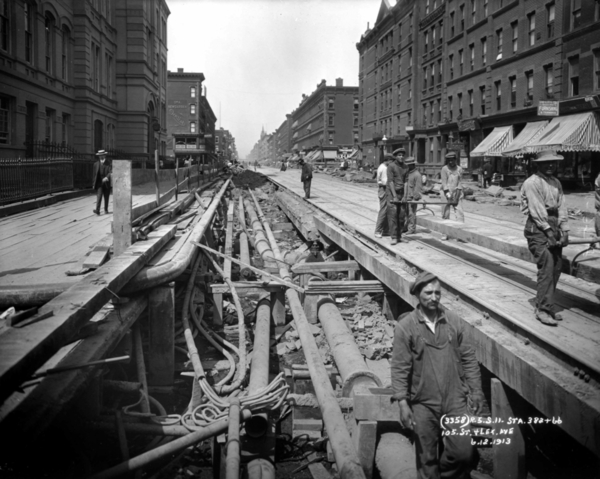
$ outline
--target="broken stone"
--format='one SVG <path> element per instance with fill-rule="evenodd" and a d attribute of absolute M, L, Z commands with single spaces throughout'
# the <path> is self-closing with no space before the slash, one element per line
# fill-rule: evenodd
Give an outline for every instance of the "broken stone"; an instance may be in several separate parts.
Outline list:
<path fill-rule="evenodd" d="M 296 349 L 300 350 L 302 348 L 302 344 L 300 340 L 298 340 L 300 339 L 296 340 L 294 344 L 295 344 Z"/>
<path fill-rule="evenodd" d="M 281 344 L 277 344 L 277 354 L 280 355 L 286 354 L 288 351 L 287 343 L 279 343 Z"/>

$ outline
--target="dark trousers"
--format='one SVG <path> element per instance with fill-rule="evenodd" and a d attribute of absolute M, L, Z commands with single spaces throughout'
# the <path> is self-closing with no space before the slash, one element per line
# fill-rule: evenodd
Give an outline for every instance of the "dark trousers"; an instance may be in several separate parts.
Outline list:
<path fill-rule="evenodd" d="M 487 187 L 491 186 L 491 177 L 484 177 L 483 180 L 483 188 L 487 188 Z"/>
<path fill-rule="evenodd" d="M 104 197 L 104 208 L 105 212 L 108 212 L 108 207 L 110 192 L 110 187 L 99 186 L 96 190 L 96 206 L 95 211 L 99 212 L 102 198 Z"/>
<path fill-rule="evenodd" d="M 600 237 L 600 210 L 597 210 L 595 216 L 595 234 Z"/>
<path fill-rule="evenodd" d="M 430 407 L 416 403 L 411 406 L 414 415 L 418 479 L 454 479 L 467 478 L 473 461 L 475 452 L 469 435 L 448 435 L 443 437 L 443 453 L 439 455 L 439 443 L 442 431 L 440 424 L 441 414 Z M 466 409 L 453 411 L 445 417 L 460 416 L 467 413 Z"/>
<path fill-rule="evenodd" d="M 387 216 L 390 236 L 399 240 L 403 231 L 405 220 L 405 205 L 398 203 L 394 203 L 392 195 L 388 191 L 388 212 Z M 397 192 L 397 198 L 400 200 L 403 196 L 403 191 Z"/>
<path fill-rule="evenodd" d="M 528 243 L 528 247 L 536 262 L 537 266 L 537 309 L 544 311 L 550 314 L 554 312 L 554 297 L 555 289 L 560 277 L 562 269 L 562 247 L 558 246 L 552 249 L 548 248 L 548 243 L 547 238 L 544 232 L 540 230 L 533 220 L 529 217 L 525 226 L 525 237 Z M 549 215 L 548 222 L 558 242 L 560 242 L 560 231 L 558 227 L 558 217 Z"/>
<path fill-rule="evenodd" d="M 303 186 L 305 194 L 305 198 L 308 199 L 310 198 L 310 194 L 311 184 L 312 179 L 308 179 L 303 181 Z"/>
<path fill-rule="evenodd" d="M 407 233 L 412 234 L 416 232 L 417 218 L 417 212 L 418 204 L 411 204 L 407 206 Z"/>
<path fill-rule="evenodd" d="M 388 229 L 388 222 L 387 218 L 388 210 L 388 193 L 385 187 L 379 186 L 378 196 L 379 198 L 379 211 L 377 220 L 376 224 L 375 233 L 387 234 Z"/>

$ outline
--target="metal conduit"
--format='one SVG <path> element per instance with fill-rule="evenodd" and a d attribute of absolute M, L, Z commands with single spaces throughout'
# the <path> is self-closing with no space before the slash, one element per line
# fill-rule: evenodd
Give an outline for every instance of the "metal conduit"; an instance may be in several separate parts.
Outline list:
<path fill-rule="evenodd" d="M 305 356 L 315 392 L 321 411 L 324 422 L 332 448 L 341 479 L 367 479 L 359 461 L 354 443 L 345 424 L 345 420 L 330 381 L 329 377 L 303 309 L 297 292 L 292 289 L 287 289 L 286 294 Z M 276 258 L 280 260 L 279 265 L 280 275 L 283 279 L 290 280 L 291 278 L 287 265 L 282 262 L 282 255 L 271 233 L 273 240 L 272 248 Z M 252 194 L 258 209 L 262 215 L 260 207 Z M 268 224 L 266 229 L 270 231 Z"/>
<path fill-rule="evenodd" d="M 250 254 L 249 250 L 248 237 L 246 233 L 242 232 L 239 237 L 240 251 L 240 260 L 246 264 L 250 264 Z M 252 275 L 252 271 L 246 267 L 240 266 L 240 274 L 244 279 L 248 280 Z"/>
<path fill-rule="evenodd" d="M 240 461 L 240 402 L 239 398 L 235 397 L 230 399 L 228 432 L 226 454 L 226 479 L 239 479 Z"/>
<path fill-rule="evenodd" d="M 261 224 L 251 203 L 247 199 L 244 202 L 250 223 L 254 234 L 255 248 L 266 263 L 275 264 L 274 254 Z"/>

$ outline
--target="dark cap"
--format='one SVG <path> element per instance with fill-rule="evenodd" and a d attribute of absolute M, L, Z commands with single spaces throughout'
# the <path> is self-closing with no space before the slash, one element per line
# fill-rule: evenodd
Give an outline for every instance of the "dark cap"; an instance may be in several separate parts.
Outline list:
<path fill-rule="evenodd" d="M 448 152 L 445 156 L 446 159 L 448 160 L 452 159 L 456 160 L 457 157 L 456 152 L 450 151 L 452 152 Z"/>
<path fill-rule="evenodd" d="M 415 296 L 419 295 L 420 292 L 424 286 L 433 281 L 439 280 L 436 276 L 428 272 L 424 271 L 418 274 L 410 288 L 410 293 Z"/>
<path fill-rule="evenodd" d="M 394 156 L 399 155 L 404 155 L 406 154 L 406 150 L 402 147 L 400 147 L 393 151 L 393 153 L 392 153 Z"/>
<path fill-rule="evenodd" d="M 391 161 L 395 160 L 395 158 L 393 154 L 387 153 L 384 156 L 384 161 Z"/>

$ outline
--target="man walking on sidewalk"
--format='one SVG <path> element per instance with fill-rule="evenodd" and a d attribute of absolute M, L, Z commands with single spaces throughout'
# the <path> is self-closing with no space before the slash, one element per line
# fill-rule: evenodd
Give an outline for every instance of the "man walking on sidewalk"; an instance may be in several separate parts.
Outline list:
<path fill-rule="evenodd" d="M 388 204 L 387 181 L 387 170 L 391 161 L 395 161 L 393 155 L 386 153 L 383 161 L 379 166 L 376 173 L 378 187 L 379 211 L 375 231 L 375 237 L 381 238 L 385 234 L 387 234 L 389 225 L 387 219 Z"/>
<path fill-rule="evenodd" d="M 299 163 L 302 169 L 301 172 L 301 181 L 303 182 L 303 186 L 305 193 L 305 199 L 310 199 L 310 191 L 313 174 L 312 166 L 308 163 L 303 160 L 305 159 L 300 159 Z"/>
<path fill-rule="evenodd" d="M 409 157 L 405 159 L 404 164 L 409 169 L 406 177 L 405 194 L 405 199 L 408 201 L 417 201 L 421 200 L 423 187 L 422 182 L 422 175 L 416 168 L 416 161 L 414 157 Z M 407 222 L 407 234 L 412 234 L 416 233 L 416 215 L 418 204 L 407 204 L 406 207 L 408 219 Z"/>
<path fill-rule="evenodd" d="M 562 248 L 568 244 L 568 234 L 569 230 L 567 210 L 561 183 L 554 175 L 556 168 L 556 161 L 563 160 L 562 156 L 556 154 L 552 151 L 544 151 L 539 153 L 536 159 L 531 160 L 534 172 L 524 183 L 521 189 L 521 210 L 527 217 L 524 233 L 530 251 L 534 257 L 537 265 L 537 293 L 535 317 L 545 325 L 556 326 L 562 317 L 556 310 L 554 302 L 555 289 L 560 277 L 562 268 Z"/>
<path fill-rule="evenodd" d="M 99 150 L 96 155 L 98 159 L 93 166 L 93 187 L 96 192 L 96 207 L 93 211 L 96 215 L 100 215 L 100 207 L 102 198 L 104 198 L 104 213 L 109 214 L 108 207 L 111 185 L 111 167 L 106 163 L 107 153 L 105 150 Z"/>
<path fill-rule="evenodd" d="M 394 245 L 398 243 L 398 240 L 401 236 L 404 227 L 405 217 L 404 205 L 399 203 L 404 197 L 404 186 L 406 179 L 406 171 L 403 167 L 403 158 L 406 152 L 404 148 L 398 148 L 391 154 L 395 157 L 395 161 L 391 162 L 387 170 L 388 223 L 391 240 L 391 244 Z"/>
<path fill-rule="evenodd" d="M 447 163 L 441 170 L 441 179 L 443 194 L 440 198 L 447 203 L 443 208 L 443 212 L 442 219 L 450 219 L 450 209 L 452 205 L 456 214 L 457 221 L 464 222 L 464 214 L 461 201 L 463 192 L 462 179 L 463 169 L 457 165 L 457 156 L 455 152 L 450 152 L 445 155 Z"/>

